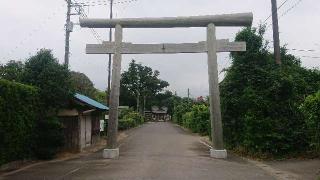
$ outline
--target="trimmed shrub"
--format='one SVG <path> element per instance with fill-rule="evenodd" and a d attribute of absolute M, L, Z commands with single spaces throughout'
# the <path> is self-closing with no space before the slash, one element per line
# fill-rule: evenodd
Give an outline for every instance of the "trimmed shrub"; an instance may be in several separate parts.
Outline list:
<path fill-rule="evenodd" d="M 201 134 L 202 135 L 210 135 L 211 133 L 211 128 L 210 117 L 209 108 L 207 105 L 203 104 L 195 104 L 190 108 L 189 112 L 184 112 L 184 113 L 181 118 L 181 125 L 191 130 L 192 132 Z M 176 117 L 181 116 L 178 114 L 182 113 L 181 109 L 177 108 L 176 107 L 175 110 L 178 109 L 177 110 L 177 112 L 175 111 L 174 115 Z M 178 106 L 182 107 L 185 105 L 179 105 Z"/>
<path fill-rule="evenodd" d="M 194 116 L 193 112 L 186 112 L 186 113 L 182 115 L 182 126 L 190 129 L 194 132 L 196 131 L 194 131 L 195 129 L 193 128 L 194 124 Z"/>
<path fill-rule="evenodd" d="M 202 135 L 210 135 L 211 133 L 211 128 L 210 115 L 209 108 L 207 105 L 203 104 L 198 104 L 200 105 L 195 105 L 192 107 L 192 111 L 194 116 L 195 125 L 194 126 L 196 132 L 201 134 Z"/>
<path fill-rule="evenodd" d="M 142 116 L 138 113 L 131 110 L 125 110 L 127 111 L 122 111 L 120 114 L 121 119 L 119 118 L 119 125 L 118 129 L 121 130 L 126 130 L 137 126 L 144 123 L 144 117 Z"/>
<path fill-rule="evenodd" d="M 3 164 L 12 161 L 29 158 L 33 155 L 32 150 L 33 145 L 34 147 L 34 138 L 35 126 L 37 118 L 38 108 L 38 91 L 35 87 L 29 86 L 22 84 L 0 79 L 0 138 L 1 142 L 0 151 L 0 164 Z"/>
<path fill-rule="evenodd" d="M 179 124 L 179 125 L 183 125 L 183 116 L 186 112 L 190 112 L 192 105 L 191 103 L 187 102 L 176 102 L 174 108 L 173 118 L 173 122 Z"/>
<path fill-rule="evenodd" d="M 124 119 L 133 119 L 136 125 L 139 125 L 144 123 L 144 117 L 139 114 L 140 113 L 135 112 L 131 112 L 124 116 Z"/>

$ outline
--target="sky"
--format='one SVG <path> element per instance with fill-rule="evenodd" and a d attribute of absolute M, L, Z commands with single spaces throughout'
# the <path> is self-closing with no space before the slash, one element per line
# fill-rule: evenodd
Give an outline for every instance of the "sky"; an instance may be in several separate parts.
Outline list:
<path fill-rule="evenodd" d="M 1 0 L 0 15 L 0 21 L 2 25 L 0 29 L 0 63 L 4 64 L 10 60 L 17 60 L 24 61 L 42 48 L 51 49 L 61 64 L 64 62 L 64 44 L 65 38 L 64 27 L 67 9 L 65 0 L 13 0 L 7 1 Z M 114 0 L 116 3 L 114 7 L 115 18 L 161 17 L 207 15 L 252 12 L 254 16 L 253 26 L 257 27 L 260 23 L 265 22 L 269 25 L 266 34 L 266 39 L 272 42 L 271 18 L 267 19 L 271 13 L 271 0 Z M 279 21 L 281 45 L 287 45 L 289 52 L 301 58 L 303 67 L 314 68 L 320 68 L 320 37 L 319 33 L 320 25 L 320 0 L 288 0 L 279 10 Z M 171 83 L 168 89 L 182 96 L 186 96 L 188 87 L 192 97 L 208 96 L 208 81 L 207 54 L 175 54 L 173 55 L 123 55 L 122 71 L 126 70 L 131 59 L 160 71 L 160 78 Z M 75 24 L 70 41 L 70 70 L 85 73 L 99 90 L 105 90 L 107 86 L 107 71 L 108 55 L 85 55 L 85 44 L 95 44 L 108 40 L 108 29 L 95 29 L 99 37 L 95 38 L 91 29 L 79 28 L 79 16 L 74 15 L 72 20 Z M 124 41 L 135 43 L 178 43 L 206 41 L 206 28 L 174 28 L 172 29 L 124 29 Z M 81 2 L 91 5 L 84 7 L 85 13 L 91 18 L 109 18 L 109 11 L 108 0 L 73 0 L 73 2 Z M 233 40 L 236 34 L 242 28 L 230 27 L 217 27 L 217 38 Z M 228 53 L 218 53 L 219 79 L 223 79 L 224 75 L 221 70 L 230 66 L 231 62 Z M 278 6 L 282 4 L 285 0 L 278 0 Z"/>

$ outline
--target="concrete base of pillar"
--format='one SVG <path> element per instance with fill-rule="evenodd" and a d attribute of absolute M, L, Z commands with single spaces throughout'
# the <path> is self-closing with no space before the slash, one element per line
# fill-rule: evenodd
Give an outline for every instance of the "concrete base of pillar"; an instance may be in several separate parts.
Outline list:
<path fill-rule="evenodd" d="M 106 159 L 117 159 L 119 156 L 119 148 L 115 149 L 104 149 L 103 152 L 103 158 Z"/>
<path fill-rule="evenodd" d="M 210 155 L 212 158 L 221 159 L 226 159 L 227 157 L 227 151 L 225 150 L 220 150 L 210 149 Z"/>

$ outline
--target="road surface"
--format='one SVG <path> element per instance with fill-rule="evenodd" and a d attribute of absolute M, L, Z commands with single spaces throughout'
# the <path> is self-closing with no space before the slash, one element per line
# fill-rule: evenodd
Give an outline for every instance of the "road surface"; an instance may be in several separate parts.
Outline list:
<path fill-rule="evenodd" d="M 193 180 L 258 180 L 267 180 L 274 179 L 261 169 L 236 157 L 230 157 L 226 160 L 220 160 L 209 158 L 209 148 L 201 143 L 198 136 L 186 132 L 177 126 L 170 123 L 160 122 L 158 123 L 148 123 L 138 128 L 131 131 L 129 137 L 122 142 L 120 149 L 120 158 L 116 160 L 105 160 L 101 159 L 101 152 L 94 153 L 89 155 L 61 162 L 57 162 L 47 163 L 31 167 L 14 174 L 5 177 L 2 179 L 14 179 L 18 180 L 29 179 L 41 180 L 58 179 L 72 179 L 76 180 L 89 179 L 124 180 Z"/>

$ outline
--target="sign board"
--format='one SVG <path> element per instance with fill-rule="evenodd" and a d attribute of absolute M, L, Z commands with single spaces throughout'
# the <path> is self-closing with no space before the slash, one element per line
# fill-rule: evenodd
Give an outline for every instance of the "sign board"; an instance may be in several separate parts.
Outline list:
<path fill-rule="evenodd" d="M 100 132 L 103 132 L 104 130 L 105 125 L 105 121 L 104 120 L 100 120 Z"/>

